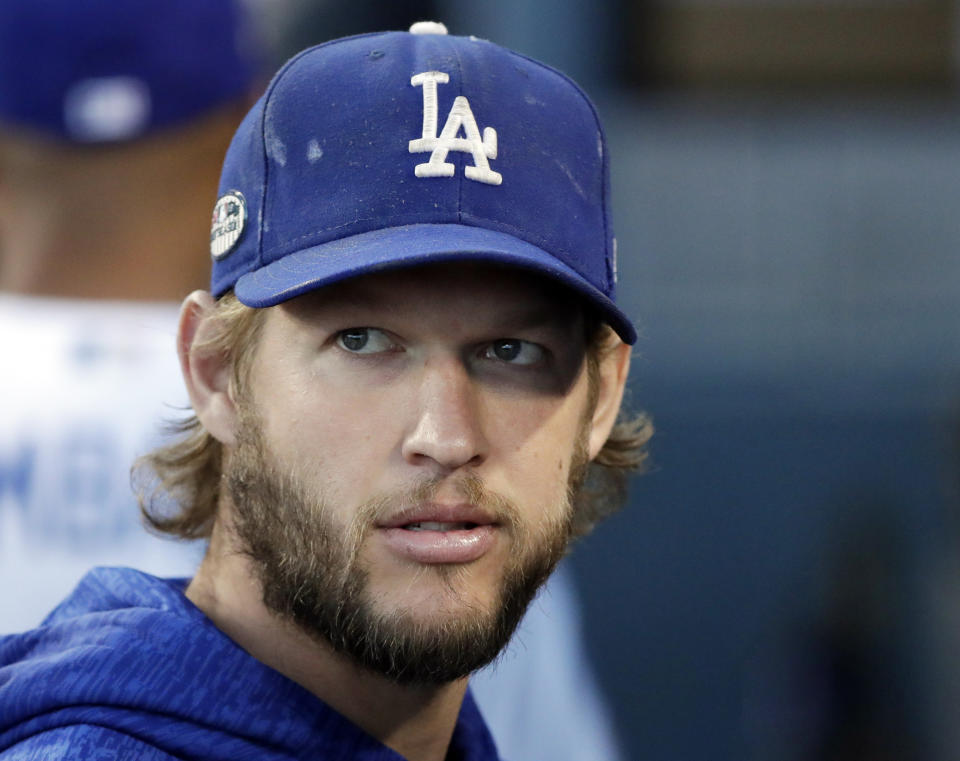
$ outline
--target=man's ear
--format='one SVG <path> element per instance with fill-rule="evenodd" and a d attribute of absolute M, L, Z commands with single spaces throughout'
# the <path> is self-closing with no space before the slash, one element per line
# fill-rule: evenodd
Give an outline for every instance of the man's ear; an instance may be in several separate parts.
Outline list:
<path fill-rule="evenodd" d="M 592 418 L 592 424 L 589 439 L 589 460 L 595 459 L 603 447 L 616 421 L 623 397 L 630 364 L 630 346 L 619 341 L 614 347 L 602 352 L 598 369 L 598 378 L 597 401 Z"/>
<path fill-rule="evenodd" d="M 199 290 L 190 294 L 182 304 L 179 321 L 177 341 L 178 353 L 182 372 L 194 412 L 207 432 L 223 444 L 235 445 L 237 426 L 237 411 L 233 397 L 232 368 L 224 352 L 213 349 L 208 344 L 212 334 L 216 303 L 209 292 Z"/>

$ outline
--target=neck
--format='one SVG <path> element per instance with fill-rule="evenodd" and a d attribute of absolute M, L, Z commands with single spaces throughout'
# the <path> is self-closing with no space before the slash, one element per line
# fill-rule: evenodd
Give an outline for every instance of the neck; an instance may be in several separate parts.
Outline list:
<path fill-rule="evenodd" d="M 262 592 L 248 557 L 231 548 L 219 525 L 215 529 L 207 555 L 186 592 L 187 597 L 225 633 L 254 657 L 302 686 L 372 736 L 410 761 L 441 761 L 445 758 L 467 685 L 467 679 L 439 686 L 404 686 L 359 667 L 349 659 L 268 610 L 262 602 Z"/>
<path fill-rule="evenodd" d="M 238 105 L 215 111 L 196 124 L 116 146 L 79 148 L 22 135 L 6 136 L 0 145 L 0 290 L 21 294 L 80 298 L 178 301 L 194 289 L 206 287 L 209 265 L 209 216 L 215 200 L 218 172 L 230 135 L 239 118 Z"/>

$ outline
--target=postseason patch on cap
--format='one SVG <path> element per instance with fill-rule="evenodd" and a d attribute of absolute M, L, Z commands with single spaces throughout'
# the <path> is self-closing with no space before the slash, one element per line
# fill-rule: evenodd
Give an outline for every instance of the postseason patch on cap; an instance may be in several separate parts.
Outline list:
<path fill-rule="evenodd" d="M 242 235 L 246 220 L 246 203 L 243 195 L 238 191 L 232 191 L 219 198 L 213 210 L 211 225 L 210 244 L 211 254 L 214 260 L 219 260 L 226 256 L 234 247 Z"/>

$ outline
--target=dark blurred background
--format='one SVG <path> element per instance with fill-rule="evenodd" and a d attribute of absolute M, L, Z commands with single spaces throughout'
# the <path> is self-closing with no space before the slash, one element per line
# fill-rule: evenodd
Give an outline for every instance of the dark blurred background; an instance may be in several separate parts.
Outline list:
<path fill-rule="evenodd" d="M 631 402 L 656 420 L 651 472 L 634 481 L 629 507 L 576 548 L 573 558 L 591 652 L 631 760 L 745 761 L 958 759 L 960 750 L 960 579 L 956 434 L 960 381 L 960 3 L 934 0 L 509 0 L 444 2 L 260 0 L 259 8 L 278 63 L 308 44 L 340 35 L 383 28 L 403 29 L 416 19 L 442 19 L 453 33 L 482 36 L 558 66 L 590 90 L 607 125 L 621 269 L 620 298 L 642 329 L 630 385 Z"/>

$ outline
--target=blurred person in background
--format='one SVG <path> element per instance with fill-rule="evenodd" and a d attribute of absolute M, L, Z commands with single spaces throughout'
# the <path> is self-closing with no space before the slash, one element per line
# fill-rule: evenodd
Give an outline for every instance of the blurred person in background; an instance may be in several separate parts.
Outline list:
<path fill-rule="evenodd" d="M 246 13 L 235 0 L 173 0 L 147 5 L 113 0 L 6 0 L 0 4 L 0 342 L 4 357 L 0 390 L 0 632 L 32 627 L 93 563 L 137 564 L 161 573 L 190 573 L 197 553 L 149 538 L 140 526 L 128 476 L 131 458 L 146 451 L 159 435 L 157 416 L 187 402 L 172 346 L 179 300 L 206 280 L 206 241 L 219 170 L 230 138 L 261 84 L 260 52 Z"/>

